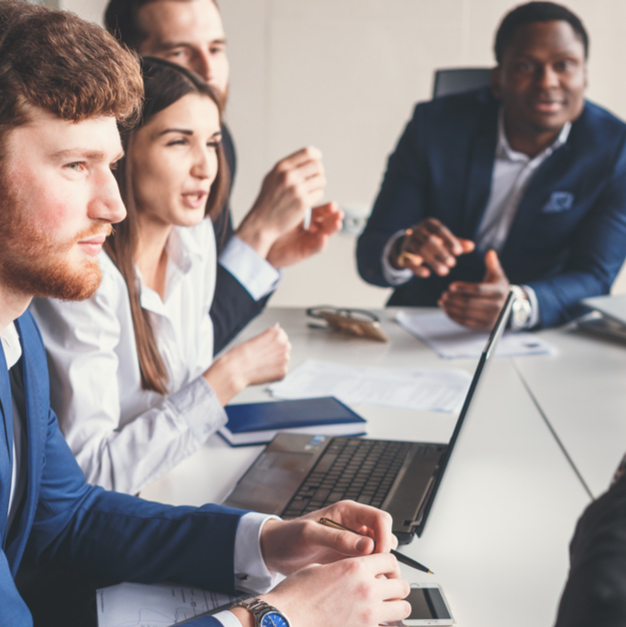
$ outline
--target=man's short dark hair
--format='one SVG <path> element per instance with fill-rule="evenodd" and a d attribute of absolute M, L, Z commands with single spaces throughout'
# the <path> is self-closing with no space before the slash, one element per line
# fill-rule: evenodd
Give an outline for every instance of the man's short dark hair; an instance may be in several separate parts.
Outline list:
<path fill-rule="evenodd" d="M 150 35 L 141 28 L 138 19 L 138 14 L 141 7 L 149 3 L 159 1 L 157 0 L 110 0 L 106 8 L 104 16 L 104 23 L 107 30 L 115 36 L 120 41 L 132 49 L 137 51 L 143 41 Z M 216 0 L 212 2 L 217 6 Z"/>
<path fill-rule="evenodd" d="M 117 39 L 133 49 L 138 49 L 140 45 L 148 36 L 139 26 L 137 16 L 140 8 L 144 5 L 155 0 L 110 0 L 106 8 L 104 16 L 104 24 L 108 31 L 114 35 Z"/>
<path fill-rule="evenodd" d="M 565 6 L 550 2 L 529 2 L 510 11 L 503 19 L 497 31 L 494 46 L 494 50 L 497 63 L 501 64 L 505 50 L 510 44 L 518 28 L 524 25 L 536 22 L 563 21 L 569 23 L 583 44 L 586 58 L 588 57 L 589 39 L 585 28 L 581 20 Z"/>

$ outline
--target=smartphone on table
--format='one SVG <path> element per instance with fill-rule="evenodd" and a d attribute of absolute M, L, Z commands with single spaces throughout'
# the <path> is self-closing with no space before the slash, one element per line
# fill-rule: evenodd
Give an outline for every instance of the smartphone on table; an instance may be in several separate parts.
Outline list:
<path fill-rule="evenodd" d="M 399 623 L 405 627 L 440 626 L 450 626 L 454 625 L 454 619 L 440 587 L 436 584 L 429 583 L 427 584 L 411 584 L 411 588 L 410 593 L 406 600 L 410 603 L 412 610 L 410 616 Z"/>

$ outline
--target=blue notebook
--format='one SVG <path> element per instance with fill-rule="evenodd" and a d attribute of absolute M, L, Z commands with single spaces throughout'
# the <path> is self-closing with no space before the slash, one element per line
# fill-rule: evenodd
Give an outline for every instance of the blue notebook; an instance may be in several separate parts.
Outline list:
<path fill-rule="evenodd" d="M 301 433 L 308 433 L 324 435 L 365 435 L 366 420 L 334 397 L 315 398 L 229 405 L 225 408 L 228 418 L 227 424 L 219 430 L 220 435 L 232 446 L 259 444 L 270 442 L 278 432 Z"/>

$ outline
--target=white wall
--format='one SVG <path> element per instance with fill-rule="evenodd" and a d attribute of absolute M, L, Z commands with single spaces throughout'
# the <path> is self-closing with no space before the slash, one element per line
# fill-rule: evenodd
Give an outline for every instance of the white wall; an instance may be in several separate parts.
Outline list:
<path fill-rule="evenodd" d="M 253 202 L 263 177 L 276 160 L 306 144 L 316 144 L 324 153 L 328 181 L 327 196 L 345 206 L 370 207 L 378 189 L 387 158 L 409 116 L 414 102 L 430 98 L 434 68 L 493 65 L 492 38 L 502 15 L 519 2 L 498 0 L 219 0 L 228 40 L 231 69 L 231 94 L 227 116 L 237 143 L 239 163 L 233 206 L 236 218 L 241 218 Z M 365 285 L 355 272 L 353 236 L 338 235 L 324 254 L 286 271 L 284 280 L 271 302 L 276 305 L 334 304 L 372 307 L 382 305 L 389 291 Z M 591 36 L 588 97 L 626 118 L 626 78 L 620 70 L 626 60 L 626 3 L 622 0 L 569 0 L 566 4 L 582 18 Z M 61 0 L 61 5 L 86 18 L 99 21 L 106 3 L 102 0 Z M 626 274 L 620 281 L 618 291 L 626 292 Z"/>

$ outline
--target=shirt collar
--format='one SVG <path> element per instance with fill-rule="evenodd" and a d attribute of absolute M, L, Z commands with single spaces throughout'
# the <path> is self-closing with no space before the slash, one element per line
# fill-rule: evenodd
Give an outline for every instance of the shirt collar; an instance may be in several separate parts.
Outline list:
<path fill-rule="evenodd" d="M 565 144 L 568 138 L 572 125 L 570 121 L 566 121 L 555 141 L 532 159 L 527 155 L 511 148 L 505 133 L 504 124 L 504 109 L 500 106 L 498 117 L 498 140 L 496 150 L 496 156 L 500 158 L 505 158 L 511 161 L 529 161 L 549 156 L 553 151 Z"/>
<path fill-rule="evenodd" d="M 13 321 L 0 336 L 1 341 L 6 363 L 9 370 L 18 362 L 22 354 L 22 350 L 17 330 Z"/>
<path fill-rule="evenodd" d="M 185 274 L 192 270 L 192 258 L 197 257 L 200 261 L 207 255 L 207 251 L 203 250 L 190 232 L 195 227 L 174 227 L 171 232 L 166 243 L 166 249 L 168 257 L 166 272 L 165 301 L 168 295 Z M 136 267 L 136 275 L 139 281 L 140 299 L 142 307 L 160 315 L 164 315 L 165 305 L 157 293 L 143 284 L 140 271 Z"/>

